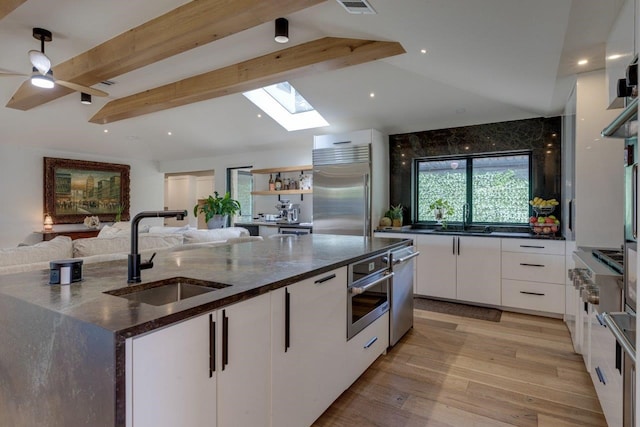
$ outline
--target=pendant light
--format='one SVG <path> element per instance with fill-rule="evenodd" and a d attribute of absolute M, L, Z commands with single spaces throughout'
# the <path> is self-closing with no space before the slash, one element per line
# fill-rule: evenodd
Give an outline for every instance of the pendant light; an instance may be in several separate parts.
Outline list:
<path fill-rule="evenodd" d="M 92 103 L 92 98 L 91 94 L 85 93 L 86 92 L 81 92 L 81 103 L 87 105 L 93 104 Z"/>
<path fill-rule="evenodd" d="M 288 19 L 280 17 L 276 19 L 275 24 L 275 41 L 279 43 L 286 43 L 289 41 L 288 32 Z"/>

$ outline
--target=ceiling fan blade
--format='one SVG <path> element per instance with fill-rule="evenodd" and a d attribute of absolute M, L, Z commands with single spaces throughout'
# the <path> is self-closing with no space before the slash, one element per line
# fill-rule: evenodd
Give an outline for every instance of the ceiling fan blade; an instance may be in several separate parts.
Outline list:
<path fill-rule="evenodd" d="M 47 73 L 51 67 L 51 61 L 44 53 L 37 50 L 30 50 L 28 53 L 31 64 L 43 75 Z"/>
<path fill-rule="evenodd" d="M 28 74 L 13 72 L 0 71 L 0 77 L 12 77 L 17 76 L 26 77 L 30 76 Z"/>
<path fill-rule="evenodd" d="M 70 82 L 59 80 L 55 80 L 55 83 L 68 88 L 79 92 L 83 92 L 89 94 L 93 96 L 104 97 L 108 96 L 108 93 L 105 92 L 98 89 L 93 88 L 77 84 Z"/>

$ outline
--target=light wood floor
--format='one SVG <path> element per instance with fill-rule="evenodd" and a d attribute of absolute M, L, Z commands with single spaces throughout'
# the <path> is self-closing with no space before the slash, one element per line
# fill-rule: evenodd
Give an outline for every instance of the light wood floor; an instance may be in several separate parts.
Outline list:
<path fill-rule="evenodd" d="M 573 352 L 568 331 L 561 320 L 504 312 L 500 323 L 472 319 L 426 311 L 416 310 L 413 329 L 385 356 L 378 359 L 316 422 L 313 426 L 387 426 L 391 427 L 412 426 L 521 426 L 566 427 L 607 426 L 591 381 L 580 355 Z"/>

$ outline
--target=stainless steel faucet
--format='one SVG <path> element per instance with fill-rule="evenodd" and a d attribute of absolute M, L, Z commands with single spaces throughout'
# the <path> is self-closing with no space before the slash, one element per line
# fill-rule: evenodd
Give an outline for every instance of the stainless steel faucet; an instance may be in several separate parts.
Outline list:
<path fill-rule="evenodd" d="M 141 257 L 138 251 L 138 226 L 140 221 L 144 218 L 154 218 L 158 217 L 167 218 L 175 217 L 179 220 L 183 220 L 188 214 L 187 210 L 169 210 L 165 211 L 146 211 L 138 213 L 133 219 L 131 227 L 131 252 L 128 256 L 128 282 L 129 284 L 141 282 L 141 269 L 148 269 L 153 267 L 153 259 L 155 256 L 155 252 L 147 262 L 141 262 Z"/>

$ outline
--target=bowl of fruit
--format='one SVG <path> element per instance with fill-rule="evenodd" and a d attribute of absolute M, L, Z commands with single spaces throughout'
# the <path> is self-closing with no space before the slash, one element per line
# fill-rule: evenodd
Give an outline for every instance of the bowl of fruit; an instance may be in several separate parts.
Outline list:
<path fill-rule="evenodd" d="M 560 227 L 560 222 L 555 216 L 551 215 L 549 216 L 534 216 L 530 217 L 530 226 L 532 231 L 537 234 L 553 234 L 559 231 Z"/>
<path fill-rule="evenodd" d="M 546 200 L 539 197 L 534 197 L 534 199 L 530 200 L 529 203 L 537 215 L 548 215 L 554 211 L 555 207 L 559 205 L 559 202 L 555 199 L 550 199 Z"/>

